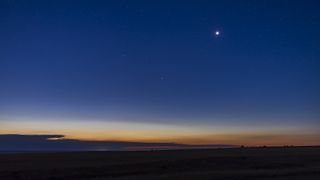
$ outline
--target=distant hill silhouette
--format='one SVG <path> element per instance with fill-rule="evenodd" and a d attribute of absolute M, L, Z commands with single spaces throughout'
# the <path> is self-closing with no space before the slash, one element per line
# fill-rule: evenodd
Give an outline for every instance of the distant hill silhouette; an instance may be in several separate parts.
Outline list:
<path fill-rule="evenodd" d="M 236 147 L 238 146 L 232 145 L 217 144 L 201 145 L 191 145 L 172 143 L 152 143 L 136 142 L 114 141 L 87 141 L 71 139 L 65 139 L 63 135 L 31 135 L 9 134 L 0 135 L 0 151 L 4 152 L 30 151 L 97 151 L 112 150 L 110 151 L 119 150 L 149 150 L 172 149 L 192 149 L 205 148 L 227 148 Z"/>

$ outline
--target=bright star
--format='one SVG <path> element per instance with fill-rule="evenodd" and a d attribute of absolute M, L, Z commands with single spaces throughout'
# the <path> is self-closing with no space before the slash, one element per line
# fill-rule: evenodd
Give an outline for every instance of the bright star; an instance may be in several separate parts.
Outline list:
<path fill-rule="evenodd" d="M 218 36 L 220 35 L 220 31 L 215 31 L 215 35 Z"/>

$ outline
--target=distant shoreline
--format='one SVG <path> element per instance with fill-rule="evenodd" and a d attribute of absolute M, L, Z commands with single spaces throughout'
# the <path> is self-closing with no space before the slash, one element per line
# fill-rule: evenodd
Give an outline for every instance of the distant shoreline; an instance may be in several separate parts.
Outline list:
<path fill-rule="evenodd" d="M 216 150 L 220 150 L 241 149 L 291 149 L 312 148 L 320 148 L 320 145 L 316 145 L 312 146 L 247 146 L 243 147 L 239 146 L 233 147 L 222 147 L 202 148 L 187 148 L 167 149 L 159 149 L 131 150 L 35 150 L 15 151 L 0 151 L 0 155 L 3 154 L 41 154 L 60 153 L 97 153 L 102 152 L 100 153 L 107 152 L 147 152 L 168 151 L 208 151 L 212 150 L 212 151 Z"/>

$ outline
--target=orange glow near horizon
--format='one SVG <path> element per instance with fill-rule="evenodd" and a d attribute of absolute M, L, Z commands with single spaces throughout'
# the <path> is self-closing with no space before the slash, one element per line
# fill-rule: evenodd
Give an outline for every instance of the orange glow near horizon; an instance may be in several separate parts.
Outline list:
<path fill-rule="evenodd" d="M 286 130 L 273 128 L 272 130 L 268 129 L 255 128 L 247 129 L 224 127 L 194 127 L 184 126 L 166 125 L 139 123 L 125 122 L 103 122 L 93 121 L 89 122 L 85 121 L 80 121 L 76 122 L 72 121 L 36 121 L 7 121 L 7 123 L 2 123 L 0 127 L 0 134 L 55 134 L 64 135 L 66 139 L 72 139 L 92 141 L 119 141 L 142 142 L 156 142 L 171 143 L 192 144 L 196 145 L 203 144 L 227 144 L 253 146 L 270 145 L 280 146 L 285 145 L 320 145 L 320 134 L 314 130 L 288 129 Z"/>

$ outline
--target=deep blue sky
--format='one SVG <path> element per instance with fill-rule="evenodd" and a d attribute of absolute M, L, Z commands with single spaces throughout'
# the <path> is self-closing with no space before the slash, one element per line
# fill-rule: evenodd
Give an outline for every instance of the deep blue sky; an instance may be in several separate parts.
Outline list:
<path fill-rule="evenodd" d="M 289 0 L 197 1 L 125 1 L 121 0 L 109 1 L 43 1 L 1 0 L 0 8 L 0 116 L 32 115 L 43 112 L 46 116 L 58 115 L 76 118 L 85 116 L 102 118 L 109 117 L 134 121 L 169 123 L 191 123 L 195 124 L 208 123 L 226 124 L 230 122 L 238 124 L 259 124 L 264 122 L 287 124 L 304 124 L 312 126 L 319 120 L 320 98 L 320 78 L 319 74 L 320 62 L 320 2 L 316 0 L 296 1 Z M 221 31 L 219 36 L 214 35 L 214 31 Z"/>

